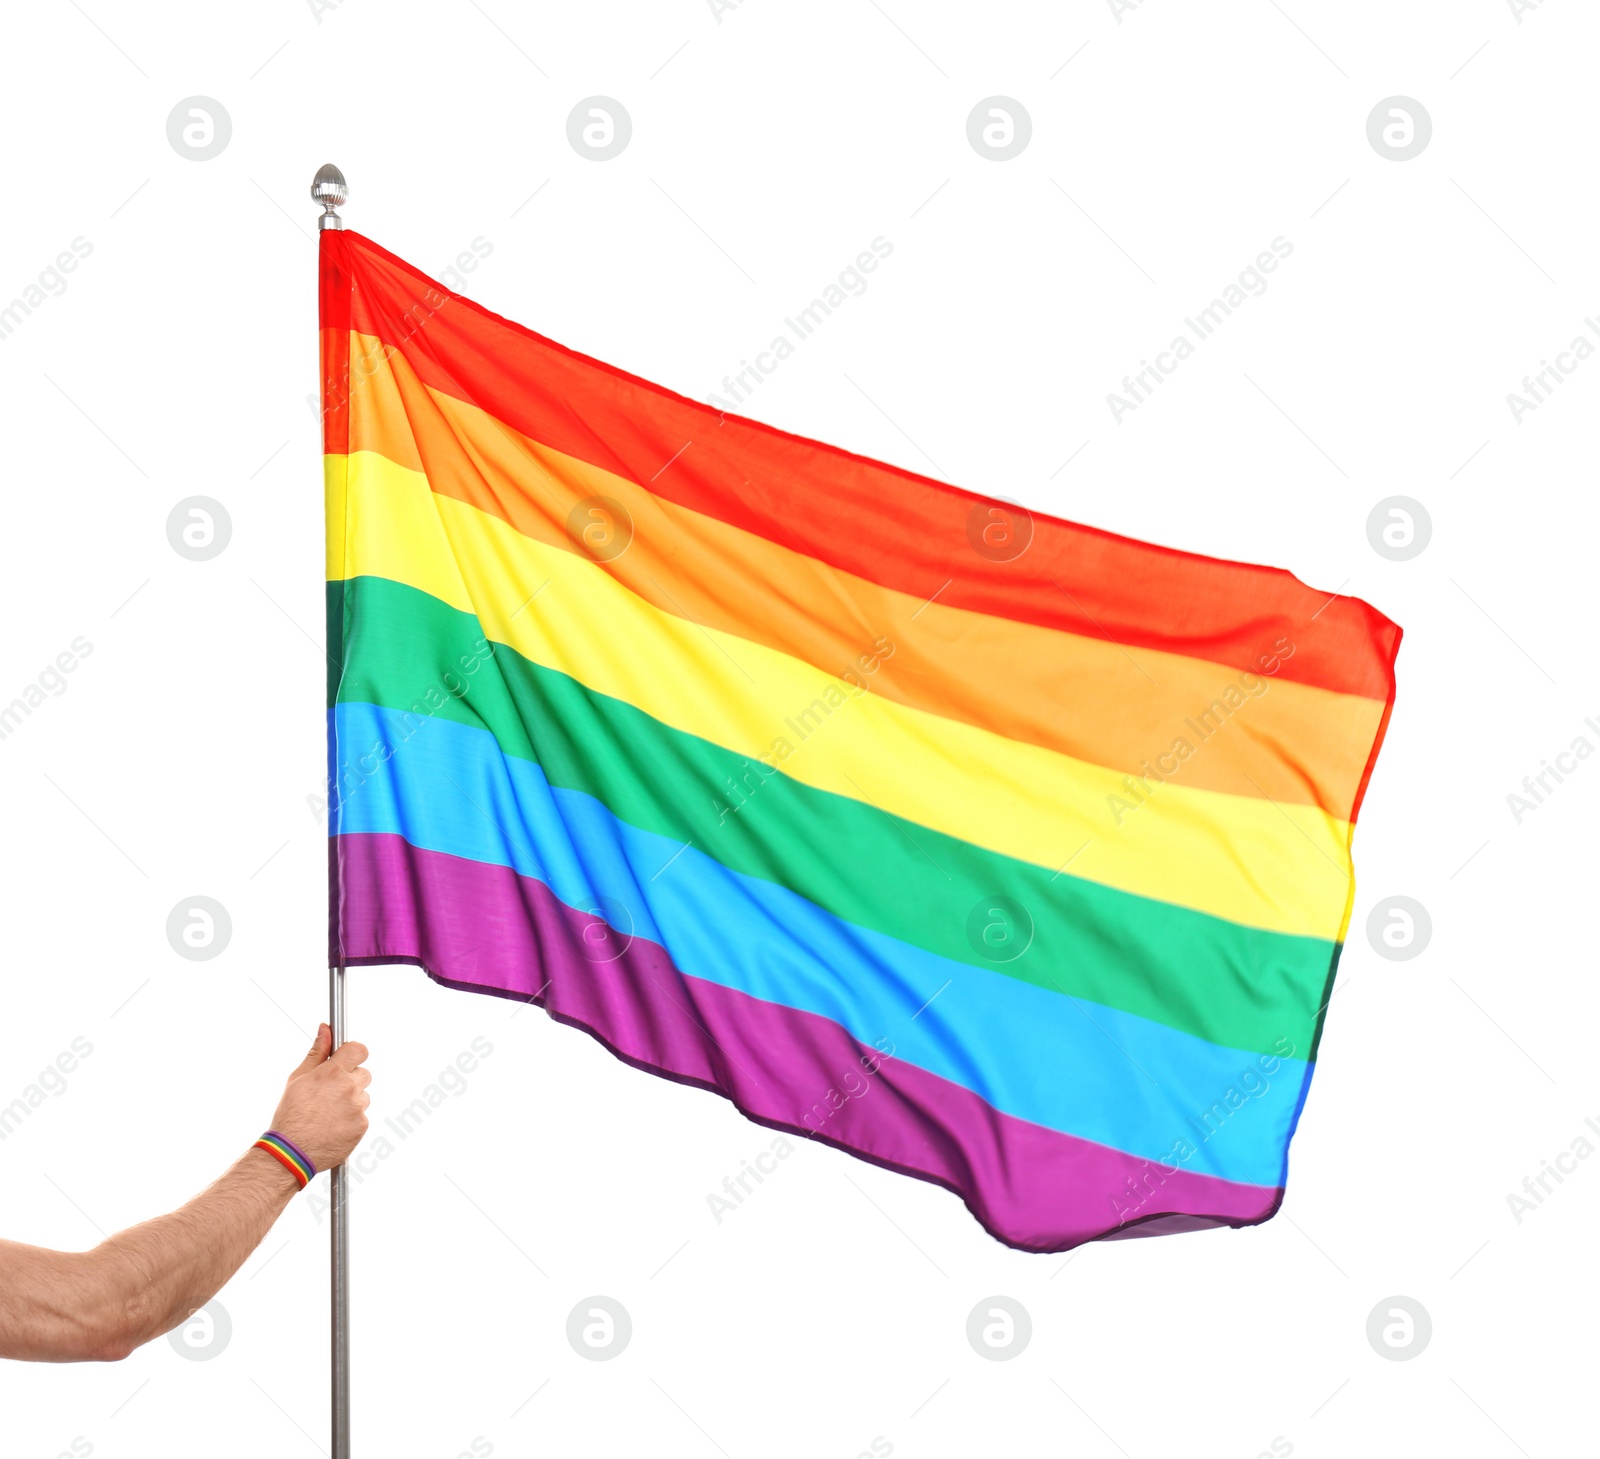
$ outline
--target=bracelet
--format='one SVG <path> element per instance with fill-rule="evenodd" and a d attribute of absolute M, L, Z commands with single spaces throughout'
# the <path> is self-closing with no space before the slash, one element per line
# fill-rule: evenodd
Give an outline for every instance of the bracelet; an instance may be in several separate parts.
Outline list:
<path fill-rule="evenodd" d="M 281 1163 L 295 1178 L 300 1189 L 304 1189 L 318 1172 L 311 1160 L 290 1141 L 277 1131 L 268 1130 L 251 1147 L 263 1150 Z"/>

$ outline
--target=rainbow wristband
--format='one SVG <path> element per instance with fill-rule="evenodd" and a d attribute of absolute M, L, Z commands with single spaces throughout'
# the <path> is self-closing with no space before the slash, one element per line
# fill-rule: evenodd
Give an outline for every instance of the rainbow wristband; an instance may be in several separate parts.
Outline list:
<path fill-rule="evenodd" d="M 295 1178 L 300 1189 L 304 1189 L 318 1172 L 311 1160 L 290 1141 L 278 1132 L 269 1130 L 255 1142 L 252 1148 L 264 1150 L 283 1165 Z"/>

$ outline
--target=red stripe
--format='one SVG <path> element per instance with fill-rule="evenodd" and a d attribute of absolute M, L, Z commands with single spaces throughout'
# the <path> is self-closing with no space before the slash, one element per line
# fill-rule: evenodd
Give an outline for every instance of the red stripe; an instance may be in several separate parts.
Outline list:
<path fill-rule="evenodd" d="M 349 437 L 348 382 L 350 311 L 353 280 L 346 265 L 348 251 L 329 242 L 340 236 L 334 229 L 321 232 L 323 244 L 319 251 L 320 368 L 324 449 L 327 454 L 347 453 Z"/>
<path fill-rule="evenodd" d="M 554 343 L 453 293 L 357 233 L 326 232 L 322 249 L 357 280 L 349 326 L 401 350 L 425 383 L 478 406 L 537 441 L 689 507 L 886 586 L 974 611 L 1260 672 L 1286 639 L 1295 649 L 1276 671 L 1286 678 L 1383 701 L 1390 699 L 1400 629 L 1364 602 L 1315 591 L 1285 571 L 1188 554 L 1041 515 L 1031 517 L 1032 541 L 1014 561 L 995 561 L 976 550 L 969 535 L 998 504 L 976 494 L 708 407 Z"/>

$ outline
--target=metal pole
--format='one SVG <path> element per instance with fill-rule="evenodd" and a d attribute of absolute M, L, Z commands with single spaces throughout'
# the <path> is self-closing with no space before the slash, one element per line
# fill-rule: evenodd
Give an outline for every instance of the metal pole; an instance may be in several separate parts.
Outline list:
<path fill-rule="evenodd" d="M 331 1297 L 332 1319 L 331 1374 L 332 1459 L 350 1459 L 350 1393 L 348 1184 L 346 1166 L 340 1165 L 331 1171 L 333 1221 L 331 1235 Z M 345 1040 L 345 969 L 337 967 L 330 969 L 330 1019 L 333 1048 L 338 1048 Z"/>
<path fill-rule="evenodd" d="M 331 1417 L 332 1459 L 350 1459 L 350 1376 L 348 1187 L 346 1167 L 338 1166 L 330 1174 L 333 1217 L 331 1240 Z M 337 209 L 349 196 L 346 180 L 336 165 L 326 164 L 317 171 L 311 189 L 312 199 L 324 208 L 318 219 L 318 231 L 343 228 Z M 345 970 L 339 966 L 329 969 L 332 1043 L 335 1050 L 345 1042 Z"/>

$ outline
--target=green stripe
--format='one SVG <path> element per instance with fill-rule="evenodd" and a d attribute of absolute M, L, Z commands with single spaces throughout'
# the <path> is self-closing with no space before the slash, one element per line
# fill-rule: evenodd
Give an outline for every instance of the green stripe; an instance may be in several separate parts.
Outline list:
<path fill-rule="evenodd" d="M 329 585 L 329 621 L 344 624 L 341 699 L 410 712 L 417 731 L 434 715 L 491 731 L 505 754 L 538 762 L 551 784 L 593 795 L 622 821 L 694 845 L 732 869 L 780 884 L 845 920 L 945 956 L 1158 1021 L 1216 1043 L 1255 1052 L 1308 1056 L 1337 944 L 1255 929 L 1032 866 L 769 771 L 764 780 L 742 756 L 663 724 L 623 701 L 593 692 L 570 677 L 532 663 L 502 644 L 485 653 L 478 620 L 416 589 L 377 577 Z M 968 936 L 969 916 L 999 893 L 1022 904 L 1034 924 L 1033 943 L 1015 962 L 992 962 Z M 743 777 L 749 787 L 741 797 L 728 789 Z"/>

